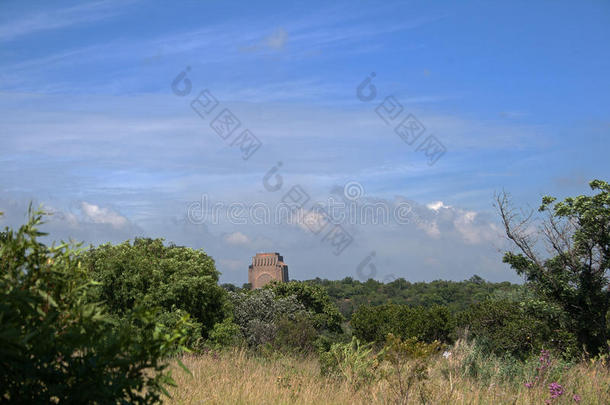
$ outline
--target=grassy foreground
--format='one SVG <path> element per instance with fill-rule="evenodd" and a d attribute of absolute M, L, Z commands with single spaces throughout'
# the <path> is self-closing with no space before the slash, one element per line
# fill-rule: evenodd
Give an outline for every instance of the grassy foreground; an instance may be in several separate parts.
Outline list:
<path fill-rule="evenodd" d="M 182 360 L 192 373 L 192 377 L 175 365 L 173 371 L 178 387 L 169 390 L 172 397 L 165 403 L 186 404 L 340 404 L 344 403 L 365 404 L 375 403 L 386 404 L 415 404 L 419 403 L 440 404 L 592 404 L 610 404 L 610 370 L 600 362 L 583 363 L 570 365 L 555 362 L 531 388 L 525 387 L 525 382 L 534 381 L 539 373 L 536 369 L 536 359 L 525 365 L 508 364 L 497 359 L 482 359 L 466 344 L 459 342 L 452 349 L 449 358 L 439 356 L 432 361 L 429 368 L 429 378 L 412 386 L 408 401 L 398 393 L 395 380 L 381 377 L 358 388 L 343 379 L 321 376 L 319 362 L 315 357 L 305 358 L 277 355 L 262 357 L 238 349 L 215 353 L 185 356 Z M 562 385 L 563 393 L 554 399 L 549 391 L 549 385 L 554 382 Z M 423 386 L 425 394 L 422 400 L 420 390 Z M 384 371 L 379 370 L 380 377 Z"/>

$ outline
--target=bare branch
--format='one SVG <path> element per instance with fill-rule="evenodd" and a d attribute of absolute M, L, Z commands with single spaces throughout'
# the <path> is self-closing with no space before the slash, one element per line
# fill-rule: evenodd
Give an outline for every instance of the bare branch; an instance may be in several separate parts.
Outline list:
<path fill-rule="evenodd" d="M 542 234 L 544 235 L 548 253 L 554 256 L 557 255 L 563 258 L 565 264 L 574 271 L 578 271 L 580 267 L 580 263 L 577 255 L 573 248 L 572 238 L 575 228 L 574 224 L 571 220 L 562 221 L 555 216 L 553 212 L 547 211 L 547 217 L 541 226 Z"/>
<path fill-rule="evenodd" d="M 534 247 L 537 241 L 532 235 L 527 232 L 530 227 L 533 214 L 533 210 L 526 214 L 518 215 L 515 210 L 511 205 L 509 195 L 504 191 L 495 197 L 496 205 L 505 228 L 506 235 L 519 249 L 524 255 L 542 268 L 542 262 L 535 252 Z"/>

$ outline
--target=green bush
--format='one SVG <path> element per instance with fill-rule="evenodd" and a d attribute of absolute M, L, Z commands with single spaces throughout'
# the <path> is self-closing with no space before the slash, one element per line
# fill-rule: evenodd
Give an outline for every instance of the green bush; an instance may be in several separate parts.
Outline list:
<path fill-rule="evenodd" d="M 306 313 L 299 313 L 292 319 L 283 316 L 277 323 L 277 333 L 275 338 L 274 345 L 278 350 L 306 354 L 314 351 L 314 346 L 318 333 L 310 316 Z"/>
<path fill-rule="evenodd" d="M 216 348 L 235 346 L 240 346 L 243 340 L 239 325 L 234 323 L 232 317 L 228 317 L 221 322 L 216 324 L 209 335 L 209 342 Z"/>
<path fill-rule="evenodd" d="M 429 392 L 425 382 L 428 378 L 428 370 L 431 360 L 439 351 L 441 347 L 440 342 L 436 341 L 429 343 L 420 342 L 414 337 L 403 340 L 390 333 L 387 337 L 386 342 L 380 356 L 383 361 L 387 361 L 390 366 L 389 372 L 384 373 L 384 377 L 389 383 L 389 387 L 397 403 L 405 404 L 409 402 L 409 398 L 413 391 L 417 390 L 419 394 L 420 403 L 428 403 Z"/>
<path fill-rule="evenodd" d="M 355 280 L 349 277 L 339 280 L 329 280 L 317 278 L 306 282 L 324 287 L 333 301 L 339 307 L 341 314 L 350 321 L 354 311 L 363 305 L 381 305 L 389 303 L 429 307 L 436 305 L 440 305 L 448 307 L 451 313 L 457 313 L 467 309 L 470 305 L 484 300 L 495 292 L 520 290 L 521 286 L 507 282 L 497 283 L 488 282 L 475 275 L 468 280 L 460 281 L 437 280 L 429 282 L 418 282 L 412 283 L 402 278 L 390 282 L 384 283 L 371 279 L 364 281 Z"/>
<path fill-rule="evenodd" d="M 298 301 L 294 295 L 283 297 L 277 297 L 273 291 L 269 289 L 263 289 L 244 292 L 230 292 L 229 295 L 233 308 L 233 322 L 240 327 L 241 336 L 247 343 L 251 347 L 257 347 L 268 343 L 270 344 L 276 339 L 280 320 L 284 319 L 294 321 L 300 317 L 308 315 L 303 305 Z"/>
<path fill-rule="evenodd" d="M 483 351 L 501 356 L 509 355 L 523 360 L 532 354 L 538 353 L 542 348 L 551 348 L 567 357 L 573 357 L 577 352 L 577 345 L 575 337 L 561 326 L 561 314 L 555 314 L 553 307 L 537 301 L 517 302 L 503 299 L 501 300 L 490 300 L 474 305 L 470 309 L 459 316 L 459 324 L 468 329 L 470 338 L 473 338 Z"/>
<path fill-rule="evenodd" d="M 447 308 L 440 306 L 434 306 L 430 308 L 418 307 L 410 307 L 405 305 L 388 304 L 377 306 L 361 306 L 352 316 L 351 325 L 355 336 L 362 340 L 382 344 L 389 333 L 404 339 L 414 337 L 421 341 L 430 343 L 436 340 L 447 343 L 452 341 L 455 328 L 455 320 Z"/>
<path fill-rule="evenodd" d="M 287 283 L 271 283 L 265 286 L 265 289 L 272 290 L 277 297 L 283 297 L 294 296 L 312 316 L 315 328 L 319 331 L 325 331 L 338 333 L 342 332 L 341 325 L 343 321 L 343 317 L 336 306 L 330 298 L 325 288 L 318 285 L 305 282 L 292 281 Z"/>
<path fill-rule="evenodd" d="M 158 307 L 162 308 L 164 319 L 172 320 L 178 318 L 174 312 L 189 314 L 196 326 L 190 330 L 189 341 L 190 345 L 207 336 L 216 323 L 222 321 L 226 314 L 226 291 L 218 285 L 219 273 L 215 268 L 213 259 L 200 250 L 172 245 L 165 246 L 161 239 L 136 238 L 132 245 L 129 241 L 117 245 L 105 244 L 89 250 L 85 257 L 85 266 L 99 283 L 93 300 L 103 301 L 111 313 L 121 319 L 137 306 L 148 308 Z"/>
<path fill-rule="evenodd" d="M 377 372 L 379 361 L 376 355 L 373 354 L 372 343 L 362 344 L 356 337 L 352 337 L 351 342 L 345 343 L 336 343 L 331 346 L 329 351 L 320 354 L 321 371 L 323 375 L 334 376 L 345 379 L 352 386 L 357 389 L 376 380 L 380 376 Z"/>
<path fill-rule="evenodd" d="M 38 230 L 43 213 L 30 211 L 29 221 L 15 232 L 7 227 L 0 237 L 0 402 L 21 403 L 159 403 L 161 393 L 165 392 L 164 385 L 173 384 L 164 359 L 184 344 L 186 318 L 181 318 L 169 329 L 157 324 L 154 313 L 136 308 L 124 322 L 116 323 L 101 305 L 88 300 L 94 286 L 81 262 L 80 250 L 64 243 L 49 248 L 36 239 L 44 234 Z"/>

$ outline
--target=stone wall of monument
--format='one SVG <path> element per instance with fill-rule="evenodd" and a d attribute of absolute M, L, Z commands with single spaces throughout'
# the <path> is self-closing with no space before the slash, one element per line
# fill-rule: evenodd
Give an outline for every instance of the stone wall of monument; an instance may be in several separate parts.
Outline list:
<path fill-rule="evenodd" d="M 289 281 L 288 274 L 288 266 L 283 262 L 283 258 L 279 253 L 275 252 L 276 253 L 258 253 L 252 259 L 252 263 L 249 267 L 248 274 L 248 280 L 253 289 L 262 287 L 266 284 L 273 280 L 281 282 L 285 282 Z"/>

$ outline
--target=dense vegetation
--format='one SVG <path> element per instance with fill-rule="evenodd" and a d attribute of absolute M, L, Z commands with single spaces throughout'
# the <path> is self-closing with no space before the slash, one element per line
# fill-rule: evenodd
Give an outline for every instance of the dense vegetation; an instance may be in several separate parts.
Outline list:
<path fill-rule="evenodd" d="M 67 243 L 48 248 L 37 239 L 45 234 L 39 231 L 42 217 L 40 212 L 31 212 L 29 222 L 16 231 L 8 229 L 0 235 L 1 274 L 0 285 L 0 403 L 90 403 L 116 403 L 122 401 L 133 403 L 154 403 L 159 401 L 165 386 L 173 382 L 167 371 L 167 356 L 184 347 L 183 318 L 173 324 L 173 328 L 161 331 L 154 311 L 135 306 L 125 317 L 125 322 L 117 322 L 109 313 L 106 306 L 88 299 L 95 286 L 81 262 L 82 252 Z"/>
<path fill-rule="evenodd" d="M 379 306 L 361 306 L 354 315 L 351 322 L 354 336 L 363 341 L 384 343 L 389 333 L 404 339 L 414 337 L 420 341 L 430 343 L 436 341 L 447 343 L 452 342 L 454 337 L 455 323 L 454 318 L 446 307 L 438 306 L 427 308 L 421 306 L 411 307 L 404 305 L 386 304 Z"/>
<path fill-rule="evenodd" d="M 562 396 L 563 389 L 556 379 L 583 357 L 593 364 L 608 364 L 608 322 L 610 302 L 607 273 L 610 266 L 610 185 L 596 180 L 590 186 L 598 194 L 567 199 L 558 203 L 546 196 L 539 211 L 546 216 L 539 226 L 542 243 L 535 241 L 528 220 L 519 220 L 505 195 L 498 198 L 498 207 L 509 238 L 517 248 L 503 257 L 527 282 L 521 286 L 505 283 L 489 283 L 476 276 L 462 282 L 409 283 L 401 279 L 385 284 L 372 280 L 361 282 L 348 278 L 339 281 L 319 280 L 270 284 L 258 290 L 219 284 L 214 262 L 205 252 L 145 238 L 116 245 L 106 244 L 85 250 L 64 243 L 50 247 L 39 242 L 43 213 L 31 211 L 28 223 L 16 230 L 8 228 L 0 234 L 0 388 L 0 402 L 156 403 L 174 381 L 167 370 L 172 358 L 188 350 L 199 354 L 217 350 L 266 357 L 284 355 L 318 359 L 320 374 L 333 381 L 342 381 L 356 391 L 386 381 L 388 393 L 382 401 L 404 403 L 415 400 L 426 403 L 435 397 L 426 385 L 434 363 L 440 369 L 438 378 L 452 380 L 452 374 L 474 379 L 479 383 L 492 380 L 490 364 L 512 384 L 520 378 L 528 378 L 527 389 L 550 383 L 551 400 Z M 451 352 L 461 354 L 450 366 L 438 359 L 451 357 Z M 546 242 L 548 255 L 541 255 L 537 249 Z"/>
<path fill-rule="evenodd" d="M 227 294 L 218 284 L 219 273 L 215 268 L 213 259 L 200 250 L 172 245 L 165 246 L 161 239 L 152 239 L 138 238 L 133 243 L 127 242 L 117 245 L 105 244 L 89 250 L 83 256 L 83 264 L 89 275 L 97 283 L 90 300 L 103 302 L 108 311 L 119 321 L 124 321 L 136 307 L 147 309 L 158 309 L 157 319 L 167 328 L 173 328 L 185 315 L 189 315 L 188 336 L 189 344 L 194 345 L 200 340 L 207 338 L 209 331 L 226 317 Z"/>
<path fill-rule="evenodd" d="M 428 307 L 439 305 L 445 306 L 454 314 L 463 311 L 471 305 L 482 301 L 494 295 L 514 292 L 520 289 L 518 285 L 507 282 L 495 283 L 488 282 L 475 275 L 468 280 L 459 282 L 439 280 L 428 282 L 420 282 L 412 283 L 400 278 L 388 283 L 383 283 L 372 279 L 362 282 L 349 277 L 341 280 L 314 279 L 309 282 L 323 286 L 327 289 L 329 295 L 346 318 L 350 319 L 355 310 L 362 305 L 381 305 L 389 303 Z"/>

